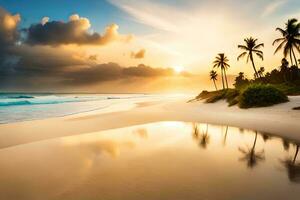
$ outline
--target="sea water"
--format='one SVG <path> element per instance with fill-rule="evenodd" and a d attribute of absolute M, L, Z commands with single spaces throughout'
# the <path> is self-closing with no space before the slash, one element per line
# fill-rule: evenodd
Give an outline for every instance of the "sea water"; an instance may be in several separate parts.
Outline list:
<path fill-rule="evenodd" d="M 145 94 L 32 94 L 10 93 L 0 93 L 0 124 L 38 119 L 42 119 L 52 117 L 57 117 L 69 115 L 78 113 L 91 111 L 95 110 L 108 108 L 115 105 L 122 103 L 129 102 L 134 102 L 140 100 L 145 100 L 145 98 L 157 98 L 161 95 Z"/>

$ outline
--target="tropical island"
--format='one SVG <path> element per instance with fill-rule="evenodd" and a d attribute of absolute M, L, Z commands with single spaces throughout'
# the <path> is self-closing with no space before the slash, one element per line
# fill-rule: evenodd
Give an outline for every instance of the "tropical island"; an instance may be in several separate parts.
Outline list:
<path fill-rule="evenodd" d="M 213 103 L 222 100 L 226 100 L 229 106 L 237 105 L 241 108 L 260 107 L 268 106 L 289 101 L 288 100 L 288 96 L 300 95 L 300 70 L 298 66 L 300 63 L 300 59 L 297 59 L 296 52 L 300 53 L 300 24 L 297 19 L 293 18 L 288 20 L 284 28 L 275 28 L 281 35 L 281 37 L 273 41 L 273 46 L 277 45 L 274 54 L 278 53 L 282 51 L 284 56 L 281 61 L 281 66 L 274 68 L 271 72 L 266 72 L 264 67 L 257 68 L 255 64 L 255 57 L 256 57 L 262 60 L 264 59 L 262 48 L 264 47 L 264 43 L 259 43 L 257 39 L 250 37 L 244 39 L 244 44 L 236 46 L 243 52 L 237 57 L 238 61 L 245 57 L 247 63 L 250 62 L 253 68 L 254 74 L 254 78 L 250 79 L 246 78 L 244 72 L 240 72 L 235 78 L 233 86 L 235 88 L 229 88 L 228 83 L 227 72 L 230 67 L 229 60 L 224 53 L 219 53 L 213 62 L 213 70 L 211 70 L 209 75 L 214 85 L 216 91 L 209 92 L 205 90 L 200 93 L 194 100 L 201 100 L 205 99 L 205 103 Z M 216 82 L 221 75 L 222 84 L 222 88 L 218 90 Z M 220 70 L 220 76 L 214 69 L 216 68 Z M 300 107 L 294 107 L 295 110 L 300 109 Z"/>

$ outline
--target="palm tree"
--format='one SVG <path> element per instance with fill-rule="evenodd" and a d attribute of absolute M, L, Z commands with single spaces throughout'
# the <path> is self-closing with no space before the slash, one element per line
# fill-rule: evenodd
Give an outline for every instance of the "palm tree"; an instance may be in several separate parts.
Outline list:
<path fill-rule="evenodd" d="M 259 76 L 262 77 L 264 76 L 265 68 L 264 67 L 260 67 L 260 69 L 258 71 Z"/>
<path fill-rule="evenodd" d="M 250 168 L 252 168 L 258 164 L 258 161 L 261 161 L 265 159 L 264 154 L 264 150 L 260 151 L 261 152 L 256 152 L 255 149 L 256 144 L 257 140 L 257 136 L 258 134 L 259 133 L 255 132 L 255 137 L 254 142 L 251 148 L 249 148 L 246 150 L 242 148 L 239 148 L 239 151 L 244 154 L 244 157 L 240 158 L 241 161 L 247 161 L 247 166 Z"/>
<path fill-rule="evenodd" d="M 299 48 L 300 42 L 300 24 L 297 19 L 293 18 L 294 19 L 289 19 L 287 23 L 286 22 L 285 27 L 284 29 L 280 28 L 276 28 L 276 31 L 279 31 L 282 35 L 282 37 L 275 40 L 274 39 L 273 45 L 280 42 L 274 53 L 275 54 L 280 50 L 283 48 L 283 54 L 285 58 L 289 55 L 291 63 L 291 65 L 294 65 L 294 61 L 297 66 L 298 66 L 297 59 L 294 51 L 294 47 L 299 53 L 300 51 L 300 46 Z"/>
<path fill-rule="evenodd" d="M 228 83 L 227 79 L 226 70 L 231 66 L 228 63 L 229 61 L 227 57 L 226 57 L 224 53 L 219 53 L 221 54 L 217 54 L 219 55 L 215 57 L 215 61 L 213 62 L 214 66 L 212 67 L 216 68 L 214 67 L 220 68 L 221 72 L 222 80 L 223 89 L 225 89 L 224 78 L 226 82 L 226 87 L 228 90 Z"/>
<path fill-rule="evenodd" d="M 256 78 L 260 77 L 256 69 L 253 56 L 254 54 L 258 56 L 259 58 L 263 60 L 263 52 L 260 50 L 258 50 L 262 47 L 264 47 L 264 45 L 263 43 L 257 44 L 256 43 L 258 39 L 254 39 L 252 37 L 244 39 L 246 45 L 238 45 L 238 48 L 244 50 L 244 52 L 240 54 L 237 58 L 237 60 L 246 56 L 247 54 L 247 64 L 250 58 L 256 76 Z"/>
<path fill-rule="evenodd" d="M 211 72 L 210 70 L 210 80 L 212 80 L 214 84 L 216 90 L 218 90 L 216 84 L 216 82 L 214 82 L 218 79 L 217 78 L 218 75 L 216 71 L 212 70 Z"/>

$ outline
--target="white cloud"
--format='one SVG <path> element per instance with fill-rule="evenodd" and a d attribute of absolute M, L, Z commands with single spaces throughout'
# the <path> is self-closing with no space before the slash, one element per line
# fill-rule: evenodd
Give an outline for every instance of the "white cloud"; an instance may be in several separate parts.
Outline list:
<path fill-rule="evenodd" d="M 49 22 L 50 18 L 48 17 L 43 17 L 41 21 L 41 24 L 44 25 L 48 22 Z"/>
<path fill-rule="evenodd" d="M 278 1 L 272 2 L 266 6 L 261 16 L 264 17 L 270 16 L 271 15 L 275 12 L 282 6 L 286 3 L 288 2 L 285 0 L 280 0 Z"/>

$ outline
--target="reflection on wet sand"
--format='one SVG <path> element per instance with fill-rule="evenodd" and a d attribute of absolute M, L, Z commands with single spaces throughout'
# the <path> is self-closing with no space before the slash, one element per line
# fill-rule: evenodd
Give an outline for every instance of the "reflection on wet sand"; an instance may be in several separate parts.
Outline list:
<path fill-rule="evenodd" d="M 134 199 L 254 199 L 298 199 L 300 194 L 299 186 L 300 180 L 300 164 L 297 160 L 299 149 L 299 144 L 285 139 L 274 137 L 267 133 L 241 129 L 233 127 L 196 123 L 170 122 L 161 122 L 83 135 L 67 137 L 13 147 L 0 150 L 0 199 L 20 199 L 24 200 L 43 199 L 62 199 L 67 200 L 92 199 Z M 278 164 L 282 168 L 278 170 Z M 245 163 L 249 168 L 245 168 Z"/>
<path fill-rule="evenodd" d="M 148 138 L 148 134 L 147 129 L 143 128 L 140 128 L 135 130 L 134 129 L 133 134 L 134 134 L 138 136 L 143 139 L 147 139 Z"/>
<path fill-rule="evenodd" d="M 300 183 L 300 162 L 297 162 L 297 158 L 299 150 L 299 145 L 297 144 L 295 144 L 295 153 L 293 157 L 286 158 L 286 159 L 282 161 L 287 170 L 288 176 L 291 181 L 296 183 Z"/>
<path fill-rule="evenodd" d="M 241 153 L 245 155 L 241 158 L 240 157 L 240 161 L 246 161 L 249 168 L 251 168 L 255 167 L 258 163 L 259 161 L 263 161 L 265 158 L 264 154 L 264 150 L 263 150 L 256 152 L 255 147 L 256 147 L 257 137 L 258 134 L 256 130 L 255 135 L 255 136 L 253 144 L 251 148 L 247 147 L 247 149 L 240 147 L 238 148 Z"/>
<path fill-rule="evenodd" d="M 206 149 L 208 144 L 209 144 L 210 137 L 208 133 L 208 123 L 206 126 L 206 130 L 201 133 L 199 133 L 199 129 L 197 124 L 194 123 L 193 126 L 193 135 L 194 139 L 198 141 L 199 142 L 199 146 L 203 148 L 204 149 Z"/>

